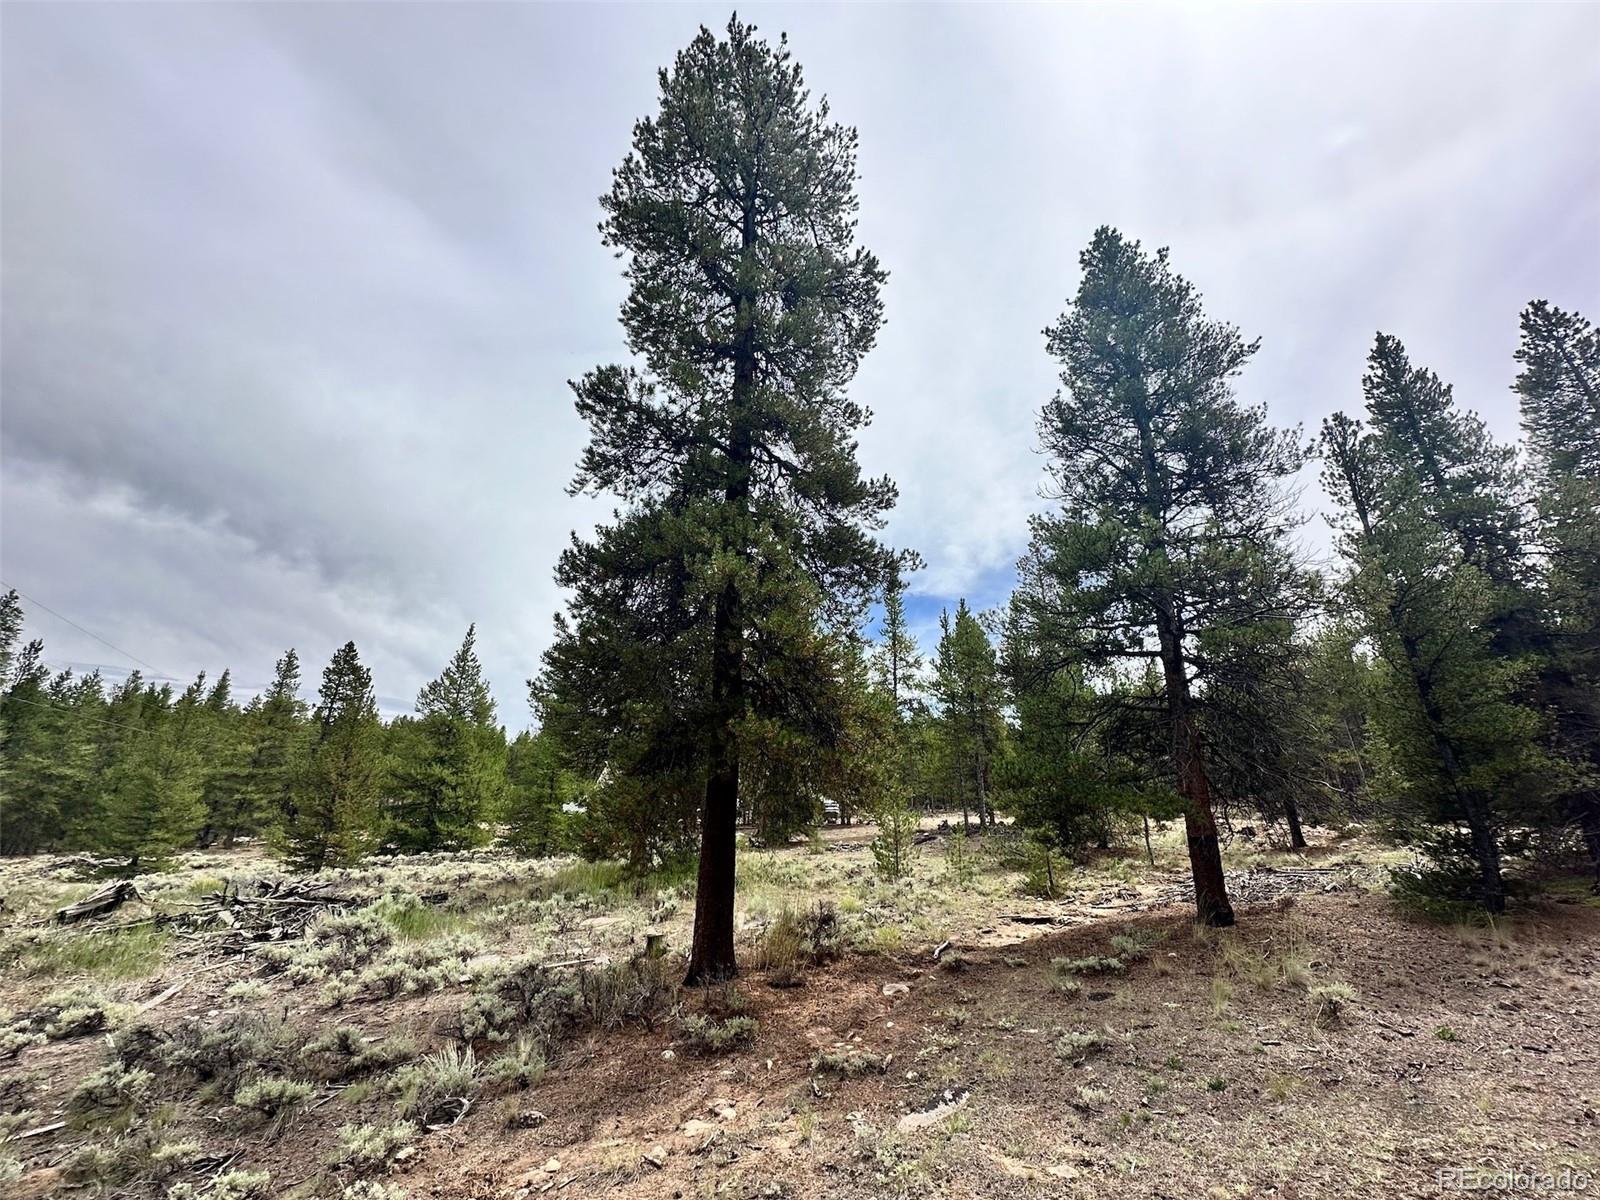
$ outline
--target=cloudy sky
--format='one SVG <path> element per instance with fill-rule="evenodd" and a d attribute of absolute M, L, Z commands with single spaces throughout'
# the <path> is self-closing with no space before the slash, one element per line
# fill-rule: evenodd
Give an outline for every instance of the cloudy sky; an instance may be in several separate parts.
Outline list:
<path fill-rule="evenodd" d="M 626 150 L 632 121 L 655 107 L 655 70 L 724 8 L 703 6 L 7 5 L 3 9 L 3 297 L 0 577 L 81 627 L 29 606 L 51 662 L 127 670 L 131 656 L 176 677 L 229 665 L 244 686 L 260 685 L 285 646 L 299 647 L 310 686 L 337 643 L 356 639 L 387 710 L 404 710 L 474 620 L 504 720 L 526 724 L 525 691 L 561 600 L 550 575 L 560 546 L 606 511 L 563 492 L 584 436 L 563 381 L 621 355 L 619 266 L 599 244 L 597 199 Z M 877 416 L 860 449 L 867 469 L 896 477 L 903 495 L 888 536 L 925 554 L 912 611 L 923 622 L 960 594 L 986 607 L 1002 600 L 1039 496 L 1032 416 L 1054 386 L 1040 333 L 1076 286 L 1076 254 L 1101 222 L 1171 250 L 1215 312 L 1265 343 L 1240 390 L 1289 424 L 1358 404 L 1361 363 L 1376 328 L 1398 334 L 1506 437 L 1516 430 L 1510 384 L 1518 309 L 1535 295 L 1592 313 L 1600 307 L 1600 6 L 1416 5 L 1272 8 L 761 6 L 742 11 L 772 35 L 786 29 L 810 82 L 861 135 L 862 238 L 889 267 L 888 325 L 855 386 Z"/>

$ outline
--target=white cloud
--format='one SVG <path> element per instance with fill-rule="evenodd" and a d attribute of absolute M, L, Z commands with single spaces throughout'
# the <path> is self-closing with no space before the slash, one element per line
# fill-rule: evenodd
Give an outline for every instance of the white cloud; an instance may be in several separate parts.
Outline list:
<path fill-rule="evenodd" d="M 474 621 L 505 718 L 515 724 L 559 599 L 550 572 L 571 528 L 586 528 L 606 507 L 564 495 L 582 435 L 563 381 L 621 354 L 618 265 L 597 241 L 597 197 L 655 91 L 654 71 L 722 8 L 525 6 L 338 6 L 6 6 L 3 51 L 3 576 L 124 647 L 181 675 L 232 664 L 241 680 L 262 680 L 285 645 L 299 645 L 311 683 L 334 645 L 353 636 L 376 669 L 379 692 L 402 706 Z M 1589 6 L 1353 8 L 815 7 L 753 12 L 768 34 L 785 27 L 814 88 L 862 132 L 862 238 L 889 266 L 888 325 L 856 384 L 877 420 L 861 439 L 864 464 L 901 484 L 888 536 L 929 560 L 913 587 L 929 605 L 967 593 L 992 603 L 1040 505 L 1033 414 L 1056 385 L 1041 334 L 1076 286 L 1076 254 L 1100 222 L 1171 249 L 1215 312 L 1265 341 L 1240 390 L 1310 430 L 1332 409 L 1358 405 L 1361 365 L 1375 328 L 1398 334 L 1508 437 L 1517 309 L 1534 295 L 1593 311 L 1600 272 L 1600 158 L 1579 119 L 1600 103 L 1600 10 Z M 54 655 L 99 662 L 105 648 L 41 619 Z"/>

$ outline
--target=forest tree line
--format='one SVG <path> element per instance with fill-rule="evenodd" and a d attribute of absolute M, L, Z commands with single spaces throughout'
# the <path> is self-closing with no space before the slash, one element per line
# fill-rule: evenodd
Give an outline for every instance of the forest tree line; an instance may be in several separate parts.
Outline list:
<path fill-rule="evenodd" d="M 302 699 L 301 663 L 293 648 L 277 661 L 272 683 L 244 704 L 235 699 L 227 669 L 212 683 L 203 673 L 181 690 L 135 671 L 111 686 L 96 672 L 50 669 L 41 639 L 22 642 L 22 602 L 14 590 L 0 597 L 0 671 L 6 685 L 0 708 L 0 854 L 82 850 L 126 861 L 128 871 L 157 867 L 176 851 L 262 839 L 300 870 L 345 866 L 372 854 L 472 849 L 499 836 L 526 854 L 547 854 L 563 847 L 562 812 L 575 793 L 549 739 L 526 731 L 508 739 L 484 679 L 472 629 L 443 671 L 420 691 L 414 714 L 381 721 L 370 675 L 352 642 L 338 650 L 323 672 L 315 706 Z"/>
<path fill-rule="evenodd" d="M 1102 227 L 1080 256 L 1081 281 L 1044 339 L 1062 384 L 1027 430 L 1049 462 L 1052 509 L 1032 521 L 1014 595 L 995 613 L 945 612 L 936 646 L 918 646 L 903 601 L 921 559 L 878 540 L 897 487 L 861 473 L 855 437 L 871 416 L 846 390 L 883 322 L 884 268 L 857 240 L 856 133 L 811 96 L 783 38 L 771 44 L 734 18 L 721 38 L 705 28 L 661 75 L 659 112 L 642 120 L 602 202 L 602 241 L 621 258 L 629 292 L 619 314 L 632 364 L 599 366 L 571 385 L 590 436 L 571 488 L 616 499 L 614 519 L 564 552 L 555 575 L 570 597 L 531 693 L 541 732 L 505 742 L 468 643 L 407 719 L 381 724 L 353 644 L 334 657 L 313 710 L 301 706 L 292 655 L 269 691 L 240 709 L 222 681 L 176 693 L 132 679 L 116 687 L 47 670 L 31 643 L 8 668 L 4 740 L 8 852 L 83 843 L 128 855 L 263 832 L 302 866 L 325 866 L 377 851 L 474 845 L 499 822 L 521 844 L 623 858 L 642 870 L 699 851 L 691 983 L 732 975 L 736 826 L 772 842 L 814 829 L 828 804 L 878 820 L 880 869 L 894 875 L 918 805 L 956 806 L 980 826 L 1007 812 L 1049 859 L 1141 831 L 1148 819 L 1183 821 L 1201 921 L 1233 923 L 1219 845 L 1230 817 L 1279 825 L 1298 846 L 1306 823 L 1360 818 L 1421 851 L 1425 866 L 1400 881 L 1418 896 L 1502 909 L 1533 855 L 1584 857 L 1600 873 L 1600 345 L 1588 320 L 1539 300 L 1523 311 L 1514 376 L 1525 439 L 1506 445 L 1395 337 L 1380 333 L 1350 396 L 1358 415 L 1334 414 L 1315 436 L 1277 426 L 1234 391 L 1260 344 L 1206 313 L 1199 293 L 1160 251 Z M 1295 478 L 1315 461 L 1337 510 L 1336 563 L 1314 571 L 1301 550 Z"/>

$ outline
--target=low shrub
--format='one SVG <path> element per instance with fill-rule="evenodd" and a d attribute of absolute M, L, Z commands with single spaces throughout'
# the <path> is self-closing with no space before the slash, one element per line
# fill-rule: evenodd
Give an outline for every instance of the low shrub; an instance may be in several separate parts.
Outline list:
<path fill-rule="evenodd" d="M 703 1054 L 721 1054 L 744 1048 L 753 1043 L 760 1026 L 754 1018 L 738 1015 L 721 1018 L 703 1014 L 687 1014 L 681 1020 L 681 1028 L 684 1039 L 692 1051 Z"/>
<path fill-rule="evenodd" d="M 338 1147 L 330 1159 L 330 1165 L 349 1167 L 357 1171 L 372 1172 L 385 1169 L 398 1151 L 415 1139 L 418 1133 L 417 1127 L 410 1122 L 402 1121 L 386 1125 L 368 1124 L 343 1126 L 339 1132 Z"/>
<path fill-rule="evenodd" d="M 507 1041 L 519 1031 L 537 1038 L 547 1053 L 579 1018 L 583 1008 L 576 984 L 551 972 L 540 959 L 529 957 L 511 962 L 483 980 L 461 1011 L 458 1034 L 466 1043 Z"/>
<path fill-rule="evenodd" d="M 486 1079 L 494 1084 L 522 1089 L 536 1086 L 544 1077 L 547 1067 L 543 1051 L 536 1039 L 525 1036 L 517 1040 L 514 1046 L 490 1062 L 484 1073 Z"/>
<path fill-rule="evenodd" d="M 269 1117 L 277 1115 L 308 1100 L 316 1089 L 310 1084 L 302 1081 L 280 1077 L 263 1077 L 242 1085 L 234 1094 L 234 1104 Z"/>
<path fill-rule="evenodd" d="M 151 1167 L 158 1176 L 166 1177 L 179 1173 L 201 1154 L 201 1145 L 198 1141 L 188 1140 L 178 1142 L 162 1143 L 151 1152 L 149 1159 Z"/>
<path fill-rule="evenodd" d="M 882 1074 L 887 1071 L 888 1061 L 886 1057 L 858 1047 L 839 1047 L 820 1052 L 812 1059 L 812 1071 L 847 1078 L 852 1078 L 875 1074 Z"/>
<path fill-rule="evenodd" d="M 306 1044 L 300 1051 L 300 1058 L 323 1078 L 343 1080 L 415 1058 L 418 1052 L 415 1043 L 406 1037 L 393 1037 L 379 1041 L 368 1041 L 357 1026 L 345 1024 L 333 1027 Z"/>
<path fill-rule="evenodd" d="M 1307 999 L 1313 1018 L 1319 1026 L 1330 1027 L 1342 1022 L 1346 1007 L 1356 999 L 1358 992 L 1349 984 L 1342 981 L 1312 986 L 1307 990 Z"/>
<path fill-rule="evenodd" d="M 1074 1107 L 1090 1112 L 1098 1111 L 1104 1107 L 1109 1098 L 1108 1093 L 1104 1090 L 1086 1086 L 1080 1086 L 1076 1088 L 1072 1103 Z"/>
<path fill-rule="evenodd" d="M 1055 1042 L 1055 1053 L 1058 1059 L 1071 1062 L 1081 1062 L 1094 1052 L 1106 1045 L 1104 1035 L 1096 1031 L 1068 1031 L 1061 1034 Z"/>
<path fill-rule="evenodd" d="M 250 1200 L 268 1195 L 271 1177 L 268 1171 L 233 1170 L 217 1176 L 205 1196 L 205 1200 Z"/>
<path fill-rule="evenodd" d="M 136 1067 L 128 1067 L 119 1059 L 113 1059 L 81 1081 L 71 1092 L 66 1103 L 66 1114 L 78 1124 L 106 1122 L 127 1115 L 145 1101 L 152 1089 L 153 1077 L 149 1071 Z"/>
<path fill-rule="evenodd" d="M 100 1032 L 116 1024 L 126 1010 L 94 990 L 82 988 L 72 988 L 51 993 L 33 1009 L 0 1022 L 0 1059 L 13 1057 L 23 1049 L 47 1040 L 60 1041 Z"/>
<path fill-rule="evenodd" d="M 576 981 L 580 1019 L 602 1028 L 614 1028 L 630 1023 L 640 1024 L 649 1029 L 676 1004 L 680 991 L 678 979 L 681 968 L 668 959 L 640 956 L 608 966 L 580 972 Z"/>
<path fill-rule="evenodd" d="M 373 906 L 351 911 L 326 911 L 311 922 L 299 942 L 270 945 L 258 952 L 262 960 L 298 985 L 321 983 L 344 976 L 353 976 L 368 965 L 394 941 L 395 930 Z"/>
<path fill-rule="evenodd" d="M 402 1118 L 419 1120 L 424 1124 L 433 1124 L 449 1116 L 441 1116 L 439 1109 L 447 1102 L 468 1097 L 474 1088 L 480 1068 L 472 1048 L 448 1045 L 396 1071 L 389 1081 L 389 1089 L 397 1098 L 396 1110 Z"/>
<path fill-rule="evenodd" d="M 1134 961 L 1143 957 L 1147 951 L 1146 944 L 1138 938 L 1126 935 L 1114 935 L 1110 940 L 1110 945 L 1116 956 L 1124 962 Z"/>
<path fill-rule="evenodd" d="M 1054 958 L 1052 964 L 1058 973 L 1074 975 L 1095 974 L 1121 974 L 1127 969 L 1122 958 L 1102 956 L 1088 956 L 1074 959 L 1064 958 Z"/>
<path fill-rule="evenodd" d="M 165 1029 L 142 1023 L 128 1028 L 118 1035 L 113 1046 L 119 1057 L 128 1063 L 188 1077 L 203 1083 L 215 1082 L 231 1094 L 249 1075 L 284 1073 L 297 1058 L 298 1033 L 286 1021 L 236 1013 L 209 1027 L 188 1021 Z"/>
<path fill-rule="evenodd" d="M 344 1187 L 340 1193 L 340 1200 L 406 1200 L 406 1193 L 399 1187 L 372 1180 L 359 1180 Z"/>
<path fill-rule="evenodd" d="M 808 966 L 820 966 L 836 958 L 841 950 L 842 937 L 837 910 L 830 902 L 819 902 L 807 909 L 783 908 L 768 929 L 762 942 L 758 966 L 767 969 L 769 985 L 780 988 L 797 986 L 803 982 L 803 969 Z"/>

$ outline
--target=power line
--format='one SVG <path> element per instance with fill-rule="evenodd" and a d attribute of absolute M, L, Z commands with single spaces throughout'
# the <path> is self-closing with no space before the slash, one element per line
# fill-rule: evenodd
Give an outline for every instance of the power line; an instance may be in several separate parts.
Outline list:
<path fill-rule="evenodd" d="M 146 735 L 155 732 L 146 728 L 96 717 L 87 716 L 68 706 L 53 703 L 33 701 L 13 694 L 6 697 L 6 701 L 18 703 L 41 709 L 58 711 L 74 715 L 80 720 L 109 727 L 123 729 Z"/>
<path fill-rule="evenodd" d="M 49 606 L 24 593 L 8 584 L 4 580 L 0 580 L 0 586 L 9 587 L 25 600 L 61 620 L 81 632 L 150 671 L 166 677 L 165 672 L 126 651 Z"/>

